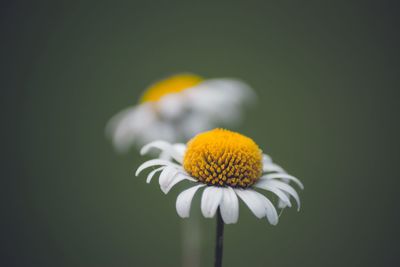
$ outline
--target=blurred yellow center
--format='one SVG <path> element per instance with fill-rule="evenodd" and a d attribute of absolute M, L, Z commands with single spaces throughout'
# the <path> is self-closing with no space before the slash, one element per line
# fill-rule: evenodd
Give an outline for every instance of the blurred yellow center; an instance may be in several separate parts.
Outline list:
<path fill-rule="evenodd" d="M 146 90 L 142 96 L 140 101 L 141 103 L 146 102 L 152 101 L 152 102 L 160 100 L 164 96 L 168 94 L 180 92 L 184 90 L 192 87 L 198 84 L 204 80 L 199 76 L 191 74 L 180 74 L 178 75 L 171 76 L 163 80 L 157 82 L 152 85 Z"/>
<path fill-rule="evenodd" d="M 245 188 L 252 185 L 258 180 L 262 173 L 262 152 L 253 140 L 241 134 L 222 129 L 215 129 L 210 131 L 199 134 L 189 141 L 185 152 L 183 165 L 185 170 L 193 177 L 204 183 L 210 185 L 223 186 L 240 187 Z"/>

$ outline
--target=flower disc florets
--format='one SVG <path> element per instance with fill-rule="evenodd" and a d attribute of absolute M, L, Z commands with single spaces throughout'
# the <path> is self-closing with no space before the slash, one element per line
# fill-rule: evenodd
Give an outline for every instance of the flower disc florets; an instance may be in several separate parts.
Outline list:
<path fill-rule="evenodd" d="M 199 134 L 189 141 L 185 152 L 183 165 L 185 170 L 193 177 L 204 183 L 209 185 L 237 187 L 245 188 L 251 186 L 258 180 L 262 173 L 262 152 L 253 140 L 240 134 L 230 131 L 222 129 L 214 129 L 214 130 Z"/>

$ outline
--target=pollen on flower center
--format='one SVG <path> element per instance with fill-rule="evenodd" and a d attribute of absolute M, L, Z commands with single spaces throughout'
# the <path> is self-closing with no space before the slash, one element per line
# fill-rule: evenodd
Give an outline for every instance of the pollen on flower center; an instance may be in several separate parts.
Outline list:
<path fill-rule="evenodd" d="M 183 167 L 191 176 L 208 185 L 240 187 L 245 188 L 252 185 L 258 180 L 262 173 L 262 152 L 256 143 L 251 139 L 238 133 L 222 129 L 216 129 L 199 134 L 189 141 L 187 147 L 184 157 Z"/>
<path fill-rule="evenodd" d="M 198 84 L 204 80 L 199 76 L 191 74 L 177 74 L 179 75 L 174 75 L 167 78 L 163 80 L 157 82 L 152 85 L 145 91 L 140 100 L 141 103 L 146 102 L 152 102 L 160 100 L 165 95 L 173 93 L 177 93 L 194 86 Z"/>

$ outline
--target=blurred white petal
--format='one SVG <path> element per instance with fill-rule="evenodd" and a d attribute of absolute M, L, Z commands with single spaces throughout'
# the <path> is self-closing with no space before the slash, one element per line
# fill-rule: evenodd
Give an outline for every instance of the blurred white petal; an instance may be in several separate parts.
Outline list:
<path fill-rule="evenodd" d="M 158 101 L 157 106 L 161 115 L 164 117 L 168 119 L 174 119 L 179 117 L 182 113 L 185 105 L 184 100 L 180 94 L 176 93 L 173 94 L 167 95 L 163 97 Z"/>

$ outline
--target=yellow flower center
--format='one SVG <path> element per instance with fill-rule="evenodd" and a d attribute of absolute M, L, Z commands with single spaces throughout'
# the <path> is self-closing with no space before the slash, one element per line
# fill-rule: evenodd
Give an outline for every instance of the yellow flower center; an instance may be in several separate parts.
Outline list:
<path fill-rule="evenodd" d="M 184 157 L 183 167 L 191 176 L 208 185 L 239 187 L 245 188 L 252 185 L 258 180 L 262 173 L 262 152 L 253 140 L 241 134 L 222 129 L 215 129 L 210 131 L 199 134 L 189 141 L 187 147 Z"/>
<path fill-rule="evenodd" d="M 148 102 L 154 102 L 160 100 L 164 96 L 168 94 L 180 92 L 184 90 L 192 87 L 198 84 L 204 80 L 199 76 L 191 74 L 177 74 L 179 75 L 174 75 L 167 78 L 163 80 L 157 82 L 152 85 L 145 91 L 140 100 L 141 103 Z"/>

